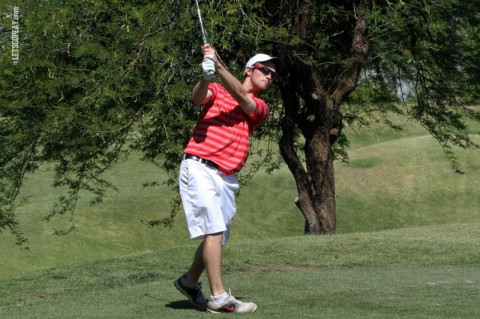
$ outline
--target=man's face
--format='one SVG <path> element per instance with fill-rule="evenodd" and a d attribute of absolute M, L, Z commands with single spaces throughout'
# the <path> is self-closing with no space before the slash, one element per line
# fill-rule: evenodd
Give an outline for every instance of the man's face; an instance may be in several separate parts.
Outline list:
<path fill-rule="evenodd" d="M 250 70 L 251 81 L 253 85 L 257 87 L 259 91 L 264 91 L 272 84 L 276 69 L 274 62 L 266 61 L 268 62 L 263 62 L 255 64 Z"/>

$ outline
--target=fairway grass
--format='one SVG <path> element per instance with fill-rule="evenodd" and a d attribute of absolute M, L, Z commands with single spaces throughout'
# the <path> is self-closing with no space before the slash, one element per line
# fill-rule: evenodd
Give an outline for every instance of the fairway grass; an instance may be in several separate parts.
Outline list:
<path fill-rule="evenodd" d="M 248 316 L 255 318 L 479 318 L 480 276 L 480 221 L 476 223 L 406 228 L 397 230 L 315 237 L 294 237 L 257 241 L 230 242 L 225 249 L 225 283 L 239 299 L 255 301 L 259 306 L 257 312 Z M 67 266 L 0 280 L 0 318 L 205 318 L 212 316 L 194 309 L 173 286 L 173 281 L 188 265 L 194 247 L 189 245 L 119 258 Z M 204 290 L 208 293 L 208 284 L 204 283 Z"/>

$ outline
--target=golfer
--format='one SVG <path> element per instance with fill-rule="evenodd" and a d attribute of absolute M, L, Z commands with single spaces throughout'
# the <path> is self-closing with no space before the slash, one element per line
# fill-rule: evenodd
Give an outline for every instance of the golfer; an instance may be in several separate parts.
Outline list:
<path fill-rule="evenodd" d="M 237 313 L 254 312 L 257 308 L 257 304 L 239 301 L 226 291 L 222 279 L 222 248 L 228 240 L 232 220 L 236 211 L 235 195 L 239 192 L 239 185 L 235 174 L 241 170 L 245 163 L 249 154 L 249 135 L 268 118 L 268 108 L 264 100 L 258 98 L 259 94 L 271 85 L 274 74 L 282 68 L 281 59 L 264 54 L 257 54 L 248 61 L 245 68 L 245 77 L 242 84 L 219 62 L 215 51 L 208 43 L 202 47 L 204 58 L 202 65 L 203 77 L 194 87 L 192 99 L 194 103 L 203 106 L 198 122 L 184 152 L 184 158 L 181 164 L 179 179 L 181 196 L 191 239 L 202 240 L 194 256 L 193 261 L 188 271 L 174 282 L 175 287 L 191 301 L 194 306 L 212 313 L 231 312 Z M 211 293 L 208 303 L 201 289 L 199 278 L 205 269 L 208 277 Z M 216 72 L 221 83 L 212 83 Z"/>

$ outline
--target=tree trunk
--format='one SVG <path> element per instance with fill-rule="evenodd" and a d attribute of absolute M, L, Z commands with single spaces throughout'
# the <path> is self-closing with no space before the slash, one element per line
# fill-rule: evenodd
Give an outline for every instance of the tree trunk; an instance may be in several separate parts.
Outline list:
<path fill-rule="evenodd" d="M 282 121 L 282 137 L 280 141 L 280 151 L 296 182 L 298 194 L 294 201 L 305 219 L 305 234 L 334 234 L 336 229 L 335 187 L 332 145 L 337 139 L 341 132 L 342 126 L 341 105 L 346 98 L 356 87 L 361 69 L 368 54 L 368 46 L 366 32 L 366 23 L 364 11 L 369 4 L 369 0 L 361 0 L 357 8 L 351 42 L 351 62 L 346 67 L 337 69 L 334 83 L 326 83 L 323 87 L 314 67 L 314 63 L 309 63 L 309 48 L 299 47 L 297 52 L 289 52 L 285 61 L 285 67 L 280 84 L 283 104 L 285 111 L 285 115 Z M 307 38 L 310 21 L 309 10 L 300 10 L 298 21 L 295 32 L 299 38 Z M 295 146 L 295 135 L 299 129 L 305 141 L 304 146 L 304 164 L 297 153 Z M 304 7 L 308 8 L 308 1 L 303 1 Z"/>
<path fill-rule="evenodd" d="M 282 122 L 282 127 L 283 135 L 280 142 L 280 150 L 283 157 L 294 177 L 297 186 L 298 196 L 293 200 L 305 218 L 305 234 L 319 235 L 320 234 L 335 234 L 336 224 L 335 191 L 333 157 L 330 143 L 331 139 L 330 129 L 324 125 L 309 125 L 311 131 L 307 134 L 304 134 L 306 140 L 304 146 L 305 162 L 306 170 L 294 147 L 294 140 L 295 124 L 292 118 L 285 116 Z"/>

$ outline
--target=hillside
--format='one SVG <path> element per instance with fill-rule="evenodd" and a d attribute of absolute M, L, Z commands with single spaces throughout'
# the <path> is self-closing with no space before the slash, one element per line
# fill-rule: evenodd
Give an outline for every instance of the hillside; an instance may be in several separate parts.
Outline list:
<path fill-rule="evenodd" d="M 349 163 L 336 163 L 337 211 L 337 234 L 377 231 L 417 226 L 475 222 L 480 220 L 480 166 L 477 152 L 458 150 L 459 163 L 465 174 L 458 174 L 453 171 L 439 146 L 422 128 L 398 118 L 396 124 L 404 128 L 402 132 L 394 132 L 380 123 L 373 127 L 346 131 L 351 140 L 350 158 Z M 3 233 L 0 248 L 6 258 L 0 259 L 0 277 L 10 276 L 45 268 L 100 259 L 105 259 L 184 245 L 190 246 L 182 213 L 176 219 L 173 228 L 151 228 L 141 222 L 165 217 L 169 215 L 170 201 L 174 193 L 163 186 L 147 188 L 142 187 L 143 182 L 162 179 L 161 172 L 155 167 L 134 158 L 120 164 L 107 174 L 107 178 L 119 187 L 119 191 L 109 192 L 101 205 L 90 206 L 87 198 L 82 199 L 75 214 L 49 223 L 43 220 L 57 194 L 50 188 L 51 174 L 48 170 L 31 177 L 24 192 L 30 201 L 18 210 L 23 231 L 30 240 L 27 251 L 15 246 L 11 235 Z M 243 188 L 238 201 L 238 214 L 234 223 L 232 242 L 237 243 L 252 239 L 273 239 L 301 235 L 303 231 L 303 220 L 293 201 L 296 195 L 294 181 L 287 169 L 283 168 L 271 175 L 260 171 L 249 185 Z M 52 236 L 53 230 L 69 228 L 71 218 L 77 230 L 66 236 Z"/>

